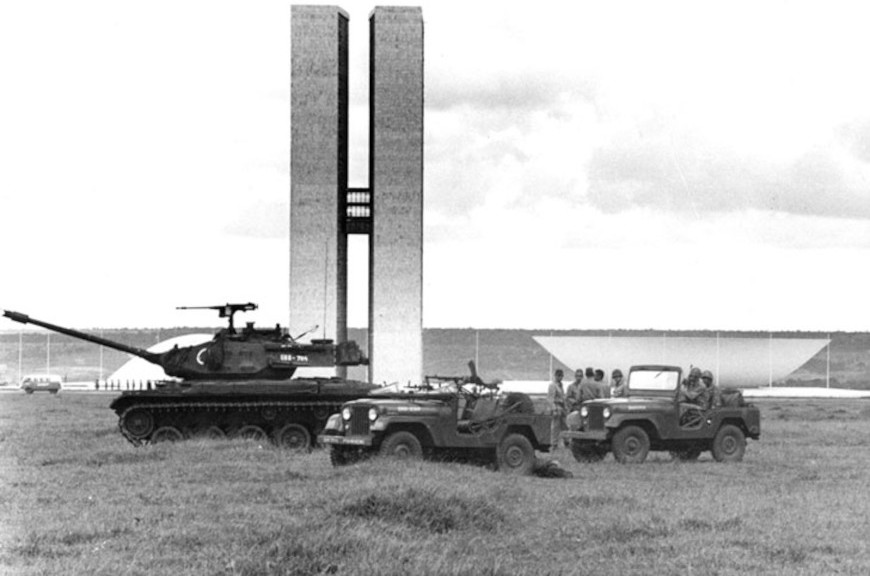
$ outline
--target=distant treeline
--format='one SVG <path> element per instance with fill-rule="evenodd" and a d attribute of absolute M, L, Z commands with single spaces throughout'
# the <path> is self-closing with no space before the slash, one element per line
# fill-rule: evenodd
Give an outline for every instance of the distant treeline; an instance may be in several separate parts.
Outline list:
<path fill-rule="evenodd" d="M 468 360 L 476 360 L 481 374 L 486 380 L 546 380 L 549 376 L 551 359 L 548 353 L 533 340 L 534 336 L 591 336 L 636 337 L 640 336 L 695 337 L 719 337 L 831 338 L 830 359 L 831 386 L 870 389 L 870 332 L 836 332 L 830 333 L 804 332 L 612 330 L 574 330 L 442 329 L 424 329 L 424 371 L 427 375 L 466 375 Z M 99 346 L 63 335 L 38 331 L 0 331 L 0 364 L 6 364 L 7 378 L 16 380 L 19 367 L 19 336 L 22 362 L 21 373 L 45 372 L 46 368 L 70 381 L 88 381 L 100 377 L 101 355 Z M 214 333 L 215 327 L 183 327 L 158 329 L 93 329 L 84 331 L 132 346 L 146 348 L 170 338 L 190 333 Z M 824 349 L 794 373 L 783 384 L 825 386 L 829 353 Z M 127 354 L 102 347 L 102 375 L 106 378 L 128 360 Z M 350 328 L 348 336 L 367 348 L 366 330 Z M 364 378 L 364 372 L 355 368 L 350 377 Z M 567 368 L 553 358 L 552 367 Z"/>

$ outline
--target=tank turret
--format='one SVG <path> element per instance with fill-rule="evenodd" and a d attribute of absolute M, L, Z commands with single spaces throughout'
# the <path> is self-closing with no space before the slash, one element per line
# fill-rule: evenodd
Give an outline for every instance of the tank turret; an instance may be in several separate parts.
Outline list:
<path fill-rule="evenodd" d="M 237 330 L 234 324 L 235 312 L 256 310 L 257 304 L 250 303 L 197 307 L 182 307 L 181 309 L 199 308 L 217 310 L 220 317 L 228 319 L 228 326 L 218 331 L 210 341 L 198 345 L 183 347 L 176 346 L 166 352 L 156 353 L 32 318 L 25 314 L 4 310 L 3 316 L 20 323 L 36 325 L 66 335 L 98 344 L 137 356 L 162 367 L 167 375 L 191 381 L 283 380 L 291 378 L 297 368 L 344 366 L 367 364 L 367 360 L 354 340 L 336 343 L 331 340 L 322 339 L 304 343 L 299 342 L 278 325 L 273 328 L 255 328 L 253 323 L 247 323 L 245 327 Z"/>

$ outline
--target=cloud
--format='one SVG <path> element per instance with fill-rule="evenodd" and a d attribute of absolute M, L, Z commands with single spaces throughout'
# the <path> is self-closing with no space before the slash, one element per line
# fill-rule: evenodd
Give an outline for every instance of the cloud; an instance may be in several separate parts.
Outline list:
<path fill-rule="evenodd" d="M 619 212 L 638 206 L 697 215 L 709 213 L 742 211 L 753 209 L 800 215 L 812 215 L 870 219 L 870 198 L 865 191 L 870 177 L 870 166 L 834 141 L 823 142 L 786 161 L 773 162 L 758 155 L 745 154 L 704 139 L 703 135 L 682 133 L 674 137 L 664 131 L 616 140 L 595 150 L 589 165 L 589 203 L 606 212 Z M 859 133 L 851 143 L 861 142 Z"/>
<path fill-rule="evenodd" d="M 275 201 L 261 201 L 244 207 L 224 228 L 225 233 L 234 236 L 267 239 L 286 239 L 289 234 L 289 198 Z"/>

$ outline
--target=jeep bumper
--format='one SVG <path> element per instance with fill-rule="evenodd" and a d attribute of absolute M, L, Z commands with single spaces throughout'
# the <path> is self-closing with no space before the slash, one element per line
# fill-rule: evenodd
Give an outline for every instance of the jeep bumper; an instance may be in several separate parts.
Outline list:
<path fill-rule="evenodd" d="M 566 439 L 600 442 L 608 440 L 608 432 L 605 428 L 604 430 L 576 431 L 566 431 L 561 433 L 561 438 Z"/>
<path fill-rule="evenodd" d="M 323 444 L 353 446 L 373 446 L 373 438 L 369 436 L 352 436 L 330 435 L 320 435 L 318 438 L 319 443 Z"/>

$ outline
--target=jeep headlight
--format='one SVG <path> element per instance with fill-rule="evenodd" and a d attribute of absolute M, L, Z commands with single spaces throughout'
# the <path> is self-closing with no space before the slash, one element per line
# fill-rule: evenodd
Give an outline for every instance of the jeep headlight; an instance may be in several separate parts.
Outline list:
<path fill-rule="evenodd" d="M 352 412 L 350 408 L 348 407 L 344 407 L 341 412 L 342 418 L 345 421 L 349 421 L 351 418 Z"/>
<path fill-rule="evenodd" d="M 586 406 L 582 406 L 580 409 L 580 413 L 581 417 L 586 418 L 588 415 L 588 407 Z"/>
<path fill-rule="evenodd" d="M 611 416 L 611 410 L 609 407 L 605 407 L 602 412 L 603 418 L 606 420 L 610 418 Z"/>
<path fill-rule="evenodd" d="M 378 418 L 379 414 L 377 408 L 373 407 L 369 409 L 368 414 L 368 418 L 370 422 L 374 422 Z"/>

